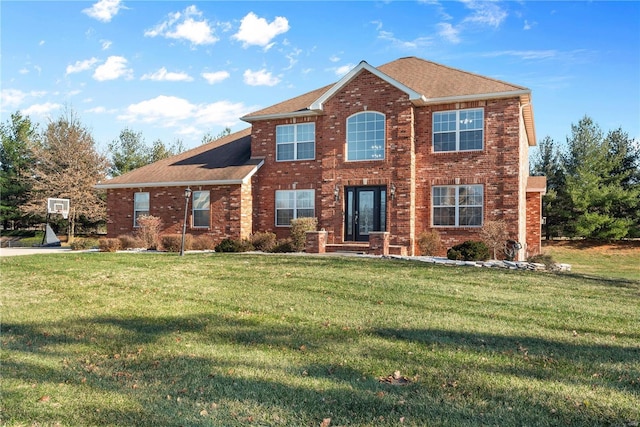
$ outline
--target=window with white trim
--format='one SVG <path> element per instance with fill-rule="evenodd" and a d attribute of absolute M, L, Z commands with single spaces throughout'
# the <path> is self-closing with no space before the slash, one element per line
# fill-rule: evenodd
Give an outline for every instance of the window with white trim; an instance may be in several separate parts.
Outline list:
<path fill-rule="evenodd" d="M 301 123 L 303 124 L 285 125 L 276 126 L 276 160 L 280 161 L 304 160 L 315 159 L 315 123 Z"/>
<path fill-rule="evenodd" d="M 193 191 L 192 214 L 192 225 L 194 228 L 203 227 L 209 227 L 210 223 L 210 191 Z"/>
<path fill-rule="evenodd" d="M 382 113 L 372 112 L 361 112 L 350 116 L 347 120 L 347 160 L 352 161 L 375 160 L 383 160 L 385 157 L 385 117 Z"/>
<path fill-rule="evenodd" d="M 458 110 L 454 111 L 438 112 L 433 112 L 433 152 L 483 150 L 484 120 L 484 110 L 480 108 L 478 109 Z"/>
<path fill-rule="evenodd" d="M 276 190 L 276 226 L 290 226 L 292 220 L 298 218 L 315 216 L 315 190 Z"/>
<path fill-rule="evenodd" d="M 149 215 L 149 192 L 135 192 L 134 195 L 134 227 L 139 227 L 138 221 L 138 217 L 143 216 Z"/>
<path fill-rule="evenodd" d="M 482 226 L 483 218 L 483 185 L 460 185 L 456 186 L 434 186 L 432 189 L 432 220 L 433 226 L 464 227 L 477 227 Z"/>

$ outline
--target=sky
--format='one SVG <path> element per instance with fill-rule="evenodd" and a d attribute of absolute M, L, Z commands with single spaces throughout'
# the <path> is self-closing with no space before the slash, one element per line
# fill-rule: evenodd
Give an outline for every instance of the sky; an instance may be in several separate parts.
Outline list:
<path fill-rule="evenodd" d="M 14 111 L 28 117 L 41 129 L 70 109 L 93 134 L 98 150 L 107 154 L 108 145 L 125 129 L 140 132 L 147 145 L 159 139 L 169 146 L 179 140 L 187 149 L 200 145 L 205 134 L 218 135 L 228 126 L 233 132 L 250 126 L 240 116 L 335 82 L 363 59 L 375 67 L 402 57 L 413 56 L 531 88 L 538 142 L 548 136 L 561 145 L 571 133 L 571 125 L 589 115 L 605 132 L 619 128 L 640 141 L 640 1 L 480 1 L 474 0 L 370 1 L 130 1 L 126 0 L 74 1 L 5 1 L 0 2 L 0 121 L 6 123 Z"/>

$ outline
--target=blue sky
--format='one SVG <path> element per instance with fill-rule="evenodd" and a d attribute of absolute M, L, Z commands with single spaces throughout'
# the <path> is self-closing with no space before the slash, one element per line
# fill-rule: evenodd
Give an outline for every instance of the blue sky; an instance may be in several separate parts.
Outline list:
<path fill-rule="evenodd" d="M 16 109 L 43 127 L 70 106 L 91 131 L 101 152 L 126 128 L 141 132 L 148 144 L 159 138 L 168 145 L 180 138 L 187 149 L 199 145 L 205 132 L 216 136 L 227 126 L 237 131 L 249 125 L 238 119 L 243 115 L 336 81 L 363 59 L 374 67 L 404 56 L 415 56 L 531 88 L 538 141 L 547 136 L 564 143 L 574 124 L 587 114 L 606 131 L 621 127 L 633 137 L 640 139 L 640 2 L 586 1 L 365 1 L 343 2 L 307 1 L 262 2 L 240 1 L 134 1 L 102 0 L 97 2 L 7 1 L 0 2 L 1 38 L 0 113 L 3 124 Z"/>

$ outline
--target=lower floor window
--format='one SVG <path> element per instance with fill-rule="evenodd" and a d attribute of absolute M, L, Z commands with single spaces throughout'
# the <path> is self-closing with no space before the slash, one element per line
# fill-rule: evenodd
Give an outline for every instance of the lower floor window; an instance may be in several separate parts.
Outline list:
<path fill-rule="evenodd" d="M 149 192 L 135 192 L 134 195 L 134 227 L 139 227 L 138 220 L 139 217 L 149 215 Z"/>
<path fill-rule="evenodd" d="M 193 227 L 209 227 L 210 223 L 210 191 L 193 191 Z"/>
<path fill-rule="evenodd" d="M 433 187 L 433 205 L 432 220 L 434 226 L 449 226 L 453 227 L 476 226 L 482 226 L 483 210 L 483 185 L 460 185 L 458 186 L 437 186 Z"/>
<path fill-rule="evenodd" d="M 292 219 L 315 216 L 315 190 L 278 190 L 276 193 L 276 226 L 289 226 Z"/>

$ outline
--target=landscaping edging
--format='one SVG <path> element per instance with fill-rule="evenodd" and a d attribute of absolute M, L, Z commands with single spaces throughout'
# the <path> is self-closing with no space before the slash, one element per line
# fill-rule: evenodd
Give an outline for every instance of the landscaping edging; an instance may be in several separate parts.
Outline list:
<path fill-rule="evenodd" d="M 539 263 L 516 261 L 491 260 L 485 261 L 465 261 L 451 260 L 443 257 L 421 256 L 402 256 L 390 255 L 384 257 L 391 259 L 398 259 L 424 262 L 444 265 L 497 268 L 517 270 L 542 271 L 562 271 L 566 272 L 571 271 L 571 264 L 555 263 L 549 269 L 545 264 Z"/>

